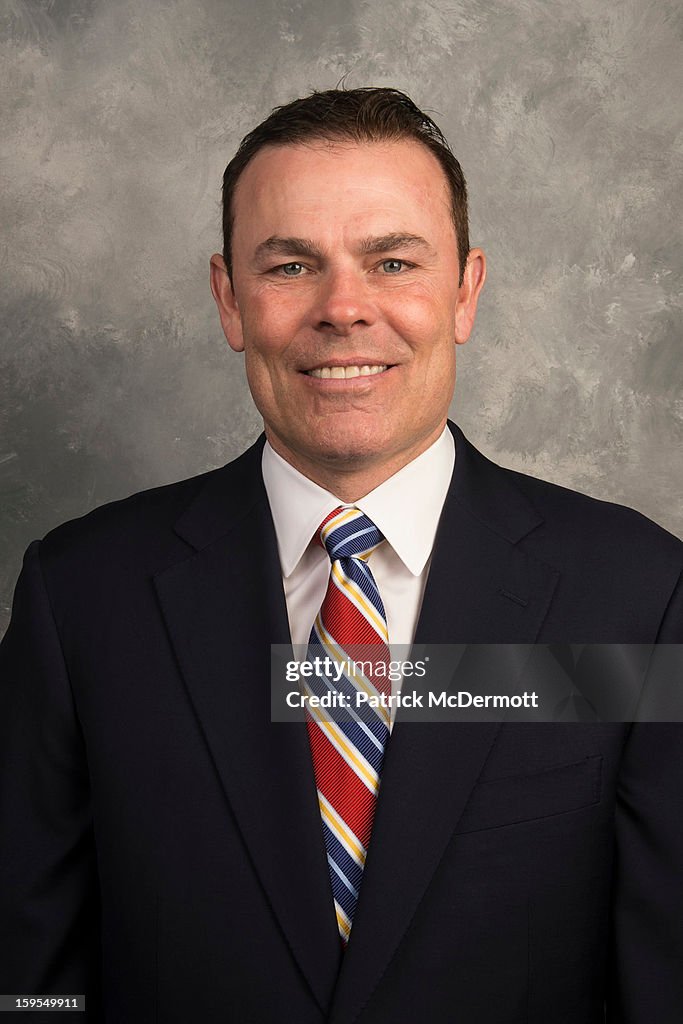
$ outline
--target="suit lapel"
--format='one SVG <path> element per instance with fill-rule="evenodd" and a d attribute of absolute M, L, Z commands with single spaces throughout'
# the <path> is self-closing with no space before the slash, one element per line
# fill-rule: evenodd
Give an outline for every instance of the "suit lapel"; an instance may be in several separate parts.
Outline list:
<path fill-rule="evenodd" d="M 330 895 L 329 878 L 305 724 L 270 723 L 270 643 L 290 643 L 275 536 L 260 469 L 262 439 L 239 459 L 210 477 L 202 492 L 176 525 L 176 532 L 197 549 L 193 556 L 157 574 L 155 582 L 172 645 L 224 789 L 269 900 L 290 947 L 323 1012 L 328 1006 L 339 968 L 340 947 Z"/>
<path fill-rule="evenodd" d="M 348 1024 L 357 1016 L 387 967 L 413 917 L 448 844 L 497 735 L 500 723 L 435 724 L 401 723 L 399 712 L 387 751 L 372 836 L 359 901 L 330 1016 L 331 1024 Z M 521 551 L 517 543 L 542 523 L 539 516 L 499 467 L 494 466 L 473 449 L 455 425 L 450 425 L 456 440 L 456 466 L 439 527 L 413 650 L 423 644 L 529 644 L 535 642 L 557 582 L 558 572 Z"/>

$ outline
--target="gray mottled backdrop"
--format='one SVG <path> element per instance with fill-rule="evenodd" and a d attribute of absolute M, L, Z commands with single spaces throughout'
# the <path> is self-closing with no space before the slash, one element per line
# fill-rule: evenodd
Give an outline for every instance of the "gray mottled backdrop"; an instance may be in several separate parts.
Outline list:
<path fill-rule="evenodd" d="M 634 507 L 683 536 L 683 361 L 681 354 L 682 8 L 669 0 L 324 0 L 233 0 L 33 0 L 10 0 L 0 6 L 3 180 L 0 196 L 3 325 L 0 340 L 0 631 L 7 620 L 12 589 L 25 545 L 59 522 L 133 491 L 218 466 L 242 450 L 261 427 L 246 390 L 241 360 L 224 343 L 208 288 L 208 256 L 219 247 L 219 188 L 222 170 L 242 135 L 275 105 L 348 76 L 348 85 L 396 85 L 433 112 L 450 139 L 471 184 L 473 240 L 489 253 L 490 275 L 474 337 L 461 353 L 453 414 L 488 456 L 510 466 Z"/>

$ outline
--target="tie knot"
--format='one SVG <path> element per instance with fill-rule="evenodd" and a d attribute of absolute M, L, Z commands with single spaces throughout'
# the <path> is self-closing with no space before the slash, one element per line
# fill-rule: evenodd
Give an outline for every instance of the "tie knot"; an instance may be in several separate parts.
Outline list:
<path fill-rule="evenodd" d="M 384 539 L 383 534 L 367 516 L 357 508 L 340 506 L 325 519 L 319 528 L 318 539 L 326 549 L 331 561 L 351 557 L 365 559 Z"/>

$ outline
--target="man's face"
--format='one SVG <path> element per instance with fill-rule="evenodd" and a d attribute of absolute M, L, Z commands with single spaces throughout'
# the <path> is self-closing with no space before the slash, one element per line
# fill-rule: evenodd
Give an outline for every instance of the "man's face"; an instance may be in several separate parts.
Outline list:
<path fill-rule="evenodd" d="M 271 444 L 282 456 L 313 478 L 317 467 L 325 472 L 375 466 L 388 466 L 387 476 L 425 449 L 442 431 L 455 382 L 455 343 L 466 341 L 472 325 L 478 291 L 483 281 L 483 256 L 467 269 L 460 288 L 457 249 L 446 179 L 435 157 L 418 142 L 401 141 L 393 143 L 274 146 L 261 150 L 243 172 L 234 198 L 233 290 L 214 256 L 213 285 L 229 344 L 245 354 L 248 382 Z"/>

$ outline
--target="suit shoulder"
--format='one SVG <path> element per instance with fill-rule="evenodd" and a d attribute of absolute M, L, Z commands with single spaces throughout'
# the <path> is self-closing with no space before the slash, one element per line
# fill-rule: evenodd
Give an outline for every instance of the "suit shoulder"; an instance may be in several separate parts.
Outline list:
<path fill-rule="evenodd" d="M 629 548 L 643 555 L 656 556 L 668 562 L 678 563 L 683 570 L 683 541 L 641 513 L 631 507 L 590 496 L 584 493 L 512 470 L 504 470 L 509 479 L 518 488 L 543 519 L 547 530 L 552 533 L 562 535 L 579 547 L 600 547 L 605 551 L 611 550 L 625 555 Z"/>
<path fill-rule="evenodd" d="M 593 497 L 579 491 L 505 467 L 487 457 L 469 442 L 457 425 L 449 423 L 457 443 L 456 472 L 461 459 L 460 484 L 455 486 L 458 497 L 477 517 L 509 539 L 537 549 L 551 564 L 564 563 L 568 569 L 588 560 L 644 564 L 650 558 L 659 565 L 666 564 L 668 577 L 673 566 L 678 566 L 678 572 L 683 571 L 683 542 L 678 538 L 633 508 Z"/>
<path fill-rule="evenodd" d="M 44 564 L 54 564 L 66 559 L 94 556 L 99 553 L 111 560 L 127 550 L 162 546 L 173 537 L 173 523 L 204 486 L 222 471 L 215 469 L 183 480 L 142 490 L 120 499 L 106 503 L 78 517 L 63 523 L 48 532 L 41 542 L 41 559 Z"/>
<path fill-rule="evenodd" d="M 144 490 L 123 499 L 105 504 L 79 518 L 66 522 L 48 533 L 41 543 L 41 561 L 44 569 L 51 569 L 63 580 L 74 573 L 91 579 L 100 573 L 110 578 L 149 576 L 224 533 L 229 516 L 253 502 L 263 489 L 260 465 L 264 434 L 256 442 L 226 465 L 180 481 Z"/>

